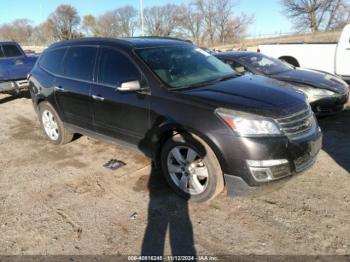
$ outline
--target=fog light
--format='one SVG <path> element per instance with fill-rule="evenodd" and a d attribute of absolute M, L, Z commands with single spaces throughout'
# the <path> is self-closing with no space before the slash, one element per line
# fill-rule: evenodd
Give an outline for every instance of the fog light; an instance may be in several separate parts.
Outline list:
<path fill-rule="evenodd" d="M 272 176 L 271 170 L 268 168 L 256 168 L 250 167 L 250 170 L 255 180 L 259 182 L 265 182 L 273 179 Z"/>
<path fill-rule="evenodd" d="M 252 175 L 257 182 L 266 182 L 277 179 L 287 176 L 291 174 L 291 172 L 288 160 L 284 159 L 279 159 L 277 160 L 247 160 L 247 164 L 249 168 Z"/>

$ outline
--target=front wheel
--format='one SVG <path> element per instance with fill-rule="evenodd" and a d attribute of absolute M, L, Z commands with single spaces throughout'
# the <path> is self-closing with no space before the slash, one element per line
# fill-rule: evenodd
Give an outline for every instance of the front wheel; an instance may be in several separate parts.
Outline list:
<path fill-rule="evenodd" d="M 203 202 L 212 199 L 222 191 L 224 187 L 224 184 L 222 171 L 218 161 L 214 153 L 208 145 L 201 139 L 195 136 L 189 135 L 177 135 L 169 139 L 163 146 L 161 157 L 161 163 L 163 172 L 169 184 L 175 192 L 184 198 L 196 202 Z"/>

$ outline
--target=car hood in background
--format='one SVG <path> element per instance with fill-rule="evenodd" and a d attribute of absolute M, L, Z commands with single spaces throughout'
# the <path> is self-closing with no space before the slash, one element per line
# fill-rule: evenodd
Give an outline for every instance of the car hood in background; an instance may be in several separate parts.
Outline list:
<path fill-rule="evenodd" d="M 181 93 L 187 96 L 191 96 L 192 99 L 210 105 L 217 108 L 222 107 L 233 109 L 270 117 L 281 117 L 301 111 L 307 107 L 304 94 L 287 83 L 268 78 L 261 76 L 242 76 L 236 78 L 216 83 L 210 84 L 206 86 L 183 91 Z"/>
<path fill-rule="evenodd" d="M 290 84 L 297 83 L 314 87 L 323 89 L 327 89 L 337 93 L 345 93 L 348 87 L 337 77 L 327 73 L 323 73 L 318 71 L 306 69 L 292 69 L 281 73 L 270 75 L 270 77 L 283 81 L 291 82 Z"/>

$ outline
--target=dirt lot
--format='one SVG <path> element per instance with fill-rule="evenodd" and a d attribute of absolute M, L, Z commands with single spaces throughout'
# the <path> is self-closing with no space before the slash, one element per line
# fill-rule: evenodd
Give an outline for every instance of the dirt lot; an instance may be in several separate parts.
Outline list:
<path fill-rule="evenodd" d="M 208 204 L 192 204 L 180 199 L 171 192 L 161 176 L 151 169 L 149 161 L 141 155 L 114 145 L 82 137 L 67 145 L 56 147 L 45 140 L 29 99 L 25 98 L 12 99 L 4 95 L 0 96 L 0 255 L 23 254 L 148 254 L 162 254 L 163 244 L 166 254 L 195 251 L 199 254 L 237 254 L 350 254 L 350 109 L 335 117 L 321 119 L 320 123 L 324 131 L 324 147 L 314 168 L 288 182 L 283 188 L 263 196 L 231 198 L 224 193 Z M 118 158 L 127 165 L 114 172 L 102 166 L 112 158 Z"/>

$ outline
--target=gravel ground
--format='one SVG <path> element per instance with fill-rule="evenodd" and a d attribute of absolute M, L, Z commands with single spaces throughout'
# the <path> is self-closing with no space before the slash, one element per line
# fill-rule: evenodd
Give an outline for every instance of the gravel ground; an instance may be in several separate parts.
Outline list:
<path fill-rule="evenodd" d="M 25 97 L 13 99 L 5 95 L 0 96 L 0 255 L 50 255 L 153 254 L 174 254 L 195 252 L 199 254 L 232 255 L 259 254 L 268 255 L 295 255 L 350 254 L 350 175 L 350 109 L 334 117 L 324 118 L 319 121 L 324 133 L 324 145 L 315 166 L 303 174 L 292 179 L 282 188 L 260 196 L 231 198 L 224 193 L 209 203 L 203 204 L 188 203 L 174 195 L 157 171 L 152 170 L 149 160 L 133 151 L 85 137 L 81 137 L 64 146 L 52 146 L 44 137 L 29 99 Z M 125 162 L 125 166 L 114 172 L 102 166 L 114 157 Z"/>

